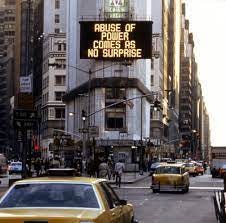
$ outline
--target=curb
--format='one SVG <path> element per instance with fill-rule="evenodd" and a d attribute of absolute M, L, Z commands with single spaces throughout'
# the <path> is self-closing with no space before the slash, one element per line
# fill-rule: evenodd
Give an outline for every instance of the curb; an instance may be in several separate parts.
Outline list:
<path fill-rule="evenodd" d="M 124 184 L 131 184 L 136 183 L 145 179 L 150 176 L 148 175 L 146 176 L 145 176 L 141 178 L 130 181 L 123 181 L 121 182 L 122 186 Z M 108 181 L 109 184 L 114 184 L 116 183 L 112 181 Z"/>

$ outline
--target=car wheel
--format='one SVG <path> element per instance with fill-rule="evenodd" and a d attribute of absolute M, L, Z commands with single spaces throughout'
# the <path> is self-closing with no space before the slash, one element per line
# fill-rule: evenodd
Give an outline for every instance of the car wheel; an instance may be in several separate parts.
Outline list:
<path fill-rule="evenodd" d="M 183 193 L 188 193 L 189 191 L 189 186 L 185 186 L 187 187 L 184 189 L 183 188 Z"/>

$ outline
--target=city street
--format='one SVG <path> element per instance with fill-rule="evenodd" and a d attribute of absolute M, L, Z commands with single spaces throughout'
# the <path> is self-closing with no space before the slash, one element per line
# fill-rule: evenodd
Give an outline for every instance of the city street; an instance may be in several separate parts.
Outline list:
<path fill-rule="evenodd" d="M 216 222 L 212 199 L 214 188 L 218 189 L 222 187 L 223 185 L 222 179 L 212 179 L 210 175 L 203 175 L 205 176 L 191 177 L 190 180 L 190 189 L 189 193 L 185 194 L 179 193 L 167 193 L 153 194 L 150 188 L 150 178 L 146 178 L 146 179 L 135 184 L 123 186 L 121 189 L 116 189 L 121 199 L 126 199 L 134 205 L 135 209 L 136 217 L 140 223 L 165 223 L 163 222 L 172 223 L 178 222 L 189 223 L 191 222 L 196 223 L 212 223 Z"/>
<path fill-rule="evenodd" d="M 153 194 L 150 188 L 151 182 L 151 177 L 147 177 L 139 182 L 131 184 L 125 184 L 119 189 L 113 185 L 112 185 L 118 194 L 121 199 L 126 199 L 128 202 L 133 204 L 135 208 L 136 217 L 140 223 L 161 223 L 165 222 L 170 223 L 180 222 L 187 223 L 193 222 L 194 223 L 215 223 L 216 221 L 214 210 L 213 206 L 212 197 L 214 190 L 218 190 L 223 188 L 223 179 L 214 179 L 209 175 L 203 175 L 205 176 L 190 177 L 190 189 L 189 193 L 185 194 L 180 193 L 164 192 Z M 0 188 L 0 197 L 4 192 L 6 188 Z"/>

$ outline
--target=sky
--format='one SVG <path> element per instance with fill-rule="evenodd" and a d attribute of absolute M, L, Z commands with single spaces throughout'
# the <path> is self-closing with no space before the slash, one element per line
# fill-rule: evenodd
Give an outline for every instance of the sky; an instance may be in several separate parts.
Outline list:
<path fill-rule="evenodd" d="M 190 22 L 190 31 L 193 32 L 195 41 L 195 48 L 196 60 L 198 63 L 198 73 L 202 86 L 204 99 L 210 116 L 211 142 L 212 146 L 226 146 L 226 96 L 226 55 L 225 57 L 226 49 L 226 0 L 186 0 L 186 16 Z"/>

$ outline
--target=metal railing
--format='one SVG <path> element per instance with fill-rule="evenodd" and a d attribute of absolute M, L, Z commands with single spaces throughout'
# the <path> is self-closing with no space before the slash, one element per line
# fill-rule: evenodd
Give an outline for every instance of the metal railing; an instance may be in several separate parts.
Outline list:
<path fill-rule="evenodd" d="M 226 222 L 225 204 L 225 197 L 223 189 L 222 191 L 218 191 L 214 192 L 213 199 L 214 207 L 215 211 L 215 215 L 218 223 L 222 223 Z"/>

